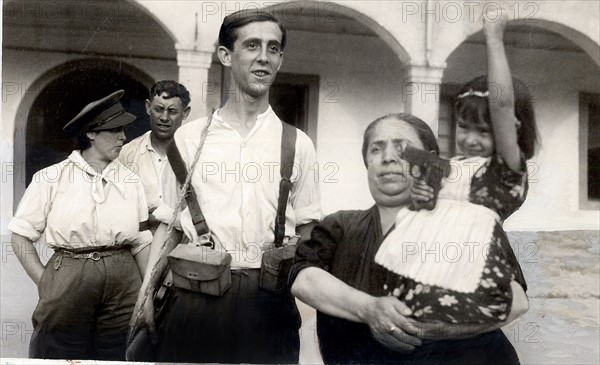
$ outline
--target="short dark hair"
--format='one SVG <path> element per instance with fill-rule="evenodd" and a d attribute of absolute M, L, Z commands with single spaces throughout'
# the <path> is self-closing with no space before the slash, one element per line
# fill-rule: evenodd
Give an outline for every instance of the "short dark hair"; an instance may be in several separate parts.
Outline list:
<path fill-rule="evenodd" d="M 367 151 L 373 130 L 377 127 L 377 125 L 386 120 L 396 120 L 410 125 L 416 132 L 422 144 L 427 151 L 432 151 L 439 155 L 439 149 L 436 138 L 432 130 L 424 121 L 419 118 L 407 113 L 392 113 L 378 118 L 369 124 L 366 129 L 363 136 L 362 153 L 364 165 L 368 167 L 367 160 Z"/>
<path fill-rule="evenodd" d="M 91 147 L 91 142 L 89 138 L 85 132 L 78 135 L 77 134 L 76 140 L 78 148 L 80 151 L 84 151 Z"/>
<path fill-rule="evenodd" d="M 538 137 L 534 111 L 533 106 L 532 93 L 524 82 L 514 78 L 512 78 L 513 83 L 515 106 L 515 117 L 519 120 L 521 124 L 517 130 L 517 142 L 525 158 L 529 159 L 534 155 L 538 142 Z M 484 124 L 491 126 L 491 118 L 489 108 L 489 98 L 472 95 L 459 98 L 456 99 L 454 110 L 456 116 L 462 119 Z M 470 90 L 484 92 L 488 91 L 487 75 L 482 75 L 471 80 L 460 89 L 458 95 L 466 93 Z"/>
<path fill-rule="evenodd" d="M 159 81 L 153 85 L 150 91 L 149 99 L 151 100 L 155 96 L 161 96 L 164 92 L 166 95 L 165 99 L 169 99 L 175 97 L 179 97 L 181 101 L 184 108 L 188 106 L 191 100 L 189 92 L 184 85 L 172 80 L 163 80 Z"/>
<path fill-rule="evenodd" d="M 287 38 L 286 31 L 280 22 L 279 19 L 272 14 L 261 10 L 253 9 L 244 9 L 231 14 L 225 17 L 221 26 L 219 34 L 219 45 L 225 47 L 230 50 L 233 50 L 234 44 L 237 38 L 237 29 L 254 22 L 273 22 L 278 25 L 282 33 L 281 46 L 281 50 L 283 51 L 285 47 Z"/>

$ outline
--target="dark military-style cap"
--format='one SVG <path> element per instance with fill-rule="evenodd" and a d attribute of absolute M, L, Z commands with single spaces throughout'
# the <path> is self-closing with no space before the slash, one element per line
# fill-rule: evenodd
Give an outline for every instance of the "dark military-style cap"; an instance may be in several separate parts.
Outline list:
<path fill-rule="evenodd" d="M 70 135 L 75 136 L 91 131 L 99 131 L 108 130 L 127 125 L 134 121 L 137 117 L 125 111 L 119 100 L 124 95 L 124 90 L 119 90 L 99 100 L 92 102 L 87 105 L 70 121 L 62 129 Z"/>

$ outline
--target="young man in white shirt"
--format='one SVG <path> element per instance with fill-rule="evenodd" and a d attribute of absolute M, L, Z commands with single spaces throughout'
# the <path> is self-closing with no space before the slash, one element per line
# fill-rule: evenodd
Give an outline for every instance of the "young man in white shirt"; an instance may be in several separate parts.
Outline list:
<path fill-rule="evenodd" d="M 146 111 L 149 116 L 151 130 L 124 145 L 118 159 L 127 167 L 138 175 L 143 185 L 149 209 L 149 228 L 153 233 L 161 222 L 168 223 L 174 211 L 162 202 L 163 197 L 161 177 L 165 168 L 170 169 L 166 155 L 167 145 L 171 142 L 176 131 L 190 113 L 190 95 L 186 87 L 172 80 L 162 80 L 153 85 L 150 91 L 149 99 L 145 101 Z"/>
<path fill-rule="evenodd" d="M 220 29 L 218 55 L 222 64 L 231 69 L 231 80 L 236 92 L 221 109 L 214 112 L 191 183 L 199 197 L 198 201 L 212 235 L 232 257 L 232 286 L 221 296 L 217 297 L 178 289 L 168 304 L 168 310 L 158 332 L 158 361 L 243 363 L 297 363 L 299 356 L 299 329 L 301 322 L 294 300 L 288 290 L 284 294 L 258 289 L 259 272 L 263 251 L 272 246 L 279 194 L 282 124 L 269 105 L 269 89 L 281 65 L 287 34 L 276 18 L 269 13 L 245 10 L 226 16 Z M 313 226 L 321 217 L 320 200 L 317 182 L 310 172 L 316 162 L 314 146 L 306 134 L 297 130 L 292 186 L 287 205 L 285 220 L 285 240 L 299 235 L 301 240 L 307 239 Z M 201 134 L 209 119 L 204 118 L 182 126 L 175 135 L 174 140 L 188 171 L 196 153 Z M 163 179 L 165 202 L 173 208 L 179 199 L 173 173 Z M 150 254 L 150 269 L 157 260 L 167 228 L 162 224 L 157 230 Z M 182 227 L 192 241 L 199 239 L 185 210 L 181 218 Z M 153 306 L 146 300 L 145 321 L 153 331 Z M 142 287 L 156 287 L 148 270 Z"/>

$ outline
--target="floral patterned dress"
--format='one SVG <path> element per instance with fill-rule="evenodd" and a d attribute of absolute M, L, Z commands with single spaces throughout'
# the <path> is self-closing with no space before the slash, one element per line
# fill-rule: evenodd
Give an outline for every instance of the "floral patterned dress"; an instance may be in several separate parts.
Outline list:
<path fill-rule="evenodd" d="M 528 187 L 525 160 L 518 171 L 511 170 L 498 156 L 489 158 L 477 157 L 470 158 L 456 157 L 451 160 L 452 172 L 442 185 L 435 208 L 431 211 L 424 210 L 414 211 L 404 208 L 398 213 L 394 230 L 388 234 L 375 257 L 375 262 L 385 267 L 389 271 L 384 285 L 384 291 L 399 298 L 413 311 L 413 316 L 420 320 L 456 323 L 491 323 L 505 320 L 510 310 L 512 299 L 510 282 L 516 279 L 526 290 L 526 285 L 519 265 L 501 223 L 520 207 L 525 200 Z"/>

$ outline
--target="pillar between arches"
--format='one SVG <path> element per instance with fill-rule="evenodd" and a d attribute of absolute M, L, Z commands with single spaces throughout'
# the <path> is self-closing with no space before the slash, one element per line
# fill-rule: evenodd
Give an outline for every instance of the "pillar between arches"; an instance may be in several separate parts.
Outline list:
<path fill-rule="evenodd" d="M 186 45 L 177 43 L 175 47 L 177 54 L 177 62 L 179 69 L 179 82 L 185 86 L 189 91 L 191 95 L 191 110 L 189 120 L 193 120 L 202 117 L 207 116 L 207 102 L 208 94 L 214 92 L 215 86 L 209 83 L 209 70 L 211 66 L 214 50 L 202 50 L 195 44 Z"/>
<path fill-rule="evenodd" d="M 446 66 L 445 64 L 432 66 L 413 64 L 405 68 L 405 73 L 402 93 L 405 106 L 405 111 L 419 117 L 431 127 L 436 137 L 438 133 L 438 124 L 440 101 L 440 93 L 443 75 Z"/>

